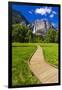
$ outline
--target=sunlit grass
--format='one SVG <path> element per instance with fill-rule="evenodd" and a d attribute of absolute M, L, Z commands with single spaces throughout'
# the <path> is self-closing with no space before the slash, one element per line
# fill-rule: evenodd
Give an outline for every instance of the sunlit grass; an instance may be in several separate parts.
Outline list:
<path fill-rule="evenodd" d="M 41 46 L 43 49 L 44 56 L 46 61 L 47 61 L 52 65 L 56 67 L 58 67 L 58 44 L 52 44 L 54 43 L 50 44 L 51 43 L 47 44 L 41 44 Z"/>
<path fill-rule="evenodd" d="M 28 65 L 28 61 L 29 59 L 33 54 L 36 50 L 37 47 L 32 45 L 33 46 L 29 46 L 29 44 L 26 48 L 24 43 L 23 46 L 22 45 L 22 44 L 19 43 L 17 47 L 12 46 L 12 83 L 13 87 L 15 85 L 25 85 L 38 84 L 40 83 L 38 79 L 33 75 L 32 74 Z M 20 46 L 22 47 L 20 47 L 19 46 Z"/>

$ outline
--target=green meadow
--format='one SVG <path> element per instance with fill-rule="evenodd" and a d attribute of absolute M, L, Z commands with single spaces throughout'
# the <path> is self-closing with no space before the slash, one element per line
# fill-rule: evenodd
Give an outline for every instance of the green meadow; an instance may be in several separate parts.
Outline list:
<path fill-rule="evenodd" d="M 15 85 L 28 85 L 35 84 L 39 84 L 40 82 L 31 72 L 29 68 L 28 63 L 29 60 L 36 50 L 37 48 L 35 45 L 31 44 L 25 44 L 16 43 L 12 44 L 12 83 L 13 87 Z"/>
<path fill-rule="evenodd" d="M 43 49 L 44 57 L 47 62 L 51 65 L 57 68 L 58 68 L 58 44 L 55 44 L 51 43 L 49 44 L 41 44 L 41 46 Z"/>
<path fill-rule="evenodd" d="M 50 44 L 46 43 L 37 43 L 39 44 L 35 43 L 12 43 L 12 84 L 13 86 L 18 85 L 27 85 L 40 84 L 40 81 L 34 76 L 30 70 L 29 65 L 28 67 L 28 62 L 37 49 L 37 46 L 38 44 L 42 47 L 44 55 L 45 61 L 56 67 L 58 67 L 58 44 L 48 43 Z"/>

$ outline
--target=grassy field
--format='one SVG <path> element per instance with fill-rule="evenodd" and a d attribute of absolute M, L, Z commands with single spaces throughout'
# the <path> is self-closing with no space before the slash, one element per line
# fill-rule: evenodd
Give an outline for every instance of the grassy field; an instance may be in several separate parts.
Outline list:
<path fill-rule="evenodd" d="M 48 43 L 44 44 L 41 44 L 41 46 L 43 49 L 44 56 L 46 61 L 50 63 L 52 65 L 56 67 L 58 67 L 58 44 L 52 44 L 54 43 L 46 44 Z"/>
<path fill-rule="evenodd" d="M 39 44 L 43 49 L 44 56 L 46 61 L 55 66 L 58 67 L 58 44 L 48 43 L 50 44 L 44 43 L 40 44 L 42 43 L 33 43 L 35 44 L 31 43 L 12 43 L 12 83 L 13 87 L 15 85 L 29 85 L 36 84 L 40 84 L 40 82 L 31 72 L 28 65 L 28 61 L 36 50 L 37 48 L 37 46 L 35 45 Z"/>
<path fill-rule="evenodd" d="M 12 83 L 13 87 L 15 85 L 25 85 L 38 84 L 40 83 L 38 79 L 32 74 L 30 70 L 27 62 L 28 62 L 28 60 L 32 55 L 35 51 L 37 47 L 35 45 L 31 44 L 23 44 L 17 43 L 13 43 L 12 46 Z"/>

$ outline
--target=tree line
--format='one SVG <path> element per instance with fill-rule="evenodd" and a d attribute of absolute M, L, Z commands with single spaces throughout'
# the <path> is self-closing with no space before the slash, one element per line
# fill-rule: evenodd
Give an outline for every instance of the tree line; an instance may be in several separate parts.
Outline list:
<path fill-rule="evenodd" d="M 58 31 L 57 31 L 53 29 L 52 28 L 48 30 L 44 36 L 33 34 L 32 30 L 26 26 L 18 24 L 14 24 L 16 25 L 12 25 L 12 42 L 23 42 L 21 43 L 28 42 L 33 42 L 34 43 L 39 42 L 43 42 L 54 43 L 58 43 Z"/>

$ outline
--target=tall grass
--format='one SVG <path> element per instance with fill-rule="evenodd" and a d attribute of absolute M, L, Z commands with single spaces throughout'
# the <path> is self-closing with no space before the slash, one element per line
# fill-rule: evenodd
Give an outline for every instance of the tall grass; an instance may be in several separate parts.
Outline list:
<path fill-rule="evenodd" d="M 27 62 L 28 62 L 28 60 L 36 49 L 36 46 L 31 45 L 33 46 L 28 45 L 27 47 L 27 44 L 25 48 L 25 44 L 20 44 L 20 43 L 16 45 L 17 47 L 12 46 L 12 83 L 13 87 L 15 85 L 26 85 L 39 84 L 40 83 L 38 79 L 33 75 L 32 74 L 30 70 Z M 19 46 L 18 47 L 18 45 L 19 45 Z M 22 47 L 19 47 L 20 46 Z"/>
<path fill-rule="evenodd" d="M 46 61 L 50 63 L 52 65 L 56 67 L 58 67 L 58 44 L 52 44 L 54 43 L 50 44 L 52 43 L 48 44 L 41 44 L 41 46 L 43 49 L 44 56 Z"/>

